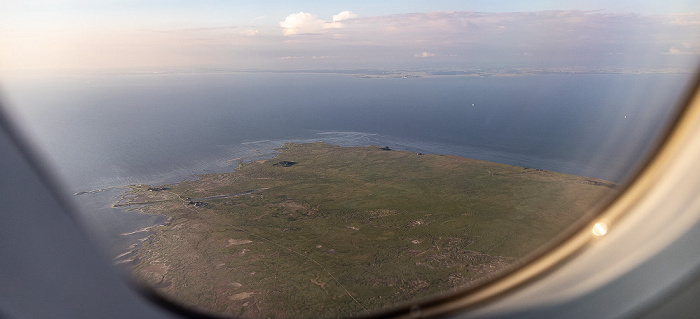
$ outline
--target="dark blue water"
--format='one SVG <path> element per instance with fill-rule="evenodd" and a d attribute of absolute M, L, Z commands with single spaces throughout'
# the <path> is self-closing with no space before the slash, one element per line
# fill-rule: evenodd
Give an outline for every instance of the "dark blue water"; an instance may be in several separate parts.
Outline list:
<path fill-rule="evenodd" d="M 642 160 L 676 109 L 691 75 L 637 75 L 603 74 L 541 75 L 509 77 L 457 77 L 447 76 L 411 79 L 371 79 L 329 74 L 236 73 L 232 74 L 186 74 L 139 76 L 115 76 L 29 77 L 3 83 L 4 99 L 55 168 L 71 193 L 134 183 L 158 184 L 176 181 L 192 174 L 234 169 L 238 157 L 264 156 L 286 141 L 305 142 L 319 140 L 347 146 L 372 144 L 416 152 L 449 154 L 606 179 L 619 183 Z"/>
<path fill-rule="evenodd" d="M 225 165 L 225 160 L 245 155 L 256 149 L 273 148 L 283 141 L 319 139 L 345 144 L 387 144 L 391 147 L 452 154 L 619 181 L 640 156 L 672 113 L 689 75 L 541 75 L 510 77 L 443 77 L 408 79 L 362 79 L 341 75 L 244 73 L 217 75 L 191 74 L 148 76 L 46 78 L 40 83 L 33 81 L 10 83 L 5 89 L 10 108 L 14 106 L 74 192 L 134 182 L 158 182 L 172 175 L 183 175 Z"/>

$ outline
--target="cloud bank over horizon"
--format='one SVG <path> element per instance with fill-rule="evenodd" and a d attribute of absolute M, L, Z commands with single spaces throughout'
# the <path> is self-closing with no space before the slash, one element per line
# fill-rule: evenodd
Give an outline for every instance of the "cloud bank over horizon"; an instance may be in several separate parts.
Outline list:
<path fill-rule="evenodd" d="M 74 30 L 10 30 L 0 35 L 2 61 L 12 61 L 0 67 L 73 68 L 219 67 L 244 69 L 409 68 L 559 67 L 576 66 L 644 67 L 649 64 L 665 66 L 688 66 L 688 61 L 700 60 L 700 14 L 690 13 L 650 16 L 628 13 L 612 13 L 592 11 L 554 11 L 489 13 L 464 11 L 446 11 L 363 17 L 348 9 L 331 16 L 322 17 L 310 12 L 300 11 L 279 19 L 276 25 L 247 25 L 189 29 L 154 30 L 146 29 L 114 30 L 97 26 L 78 32 Z"/>
<path fill-rule="evenodd" d="M 279 24 L 282 29 L 284 35 L 289 36 L 299 34 L 317 34 L 326 29 L 338 29 L 343 27 L 342 21 L 352 19 L 357 17 L 357 15 L 347 10 L 333 16 L 331 21 L 325 21 L 312 13 L 302 12 L 288 15 L 283 22 L 282 20 Z"/>

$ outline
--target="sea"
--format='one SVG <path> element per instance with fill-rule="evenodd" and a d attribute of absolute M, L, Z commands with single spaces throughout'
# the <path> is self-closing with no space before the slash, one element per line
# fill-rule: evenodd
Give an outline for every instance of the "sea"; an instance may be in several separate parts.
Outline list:
<path fill-rule="evenodd" d="M 302 143 L 320 141 L 343 146 L 376 145 L 393 149 L 432 154 L 449 154 L 495 162 L 604 179 L 623 184 L 655 148 L 677 114 L 692 74 L 540 74 L 509 76 L 433 76 L 413 78 L 367 78 L 341 74 L 235 72 L 214 74 L 190 73 L 134 75 L 45 75 L 35 74 L 0 80 L 0 97 L 8 114 L 16 121 L 43 161 L 56 176 L 65 192 L 78 208 L 78 216 L 88 232 L 115 254 L 132 248 L 147 235 L 149 227 L 163 222 L 165 218 L 111 207 L 129 184 L 164 185 L 207 173 L 233 171 L 239 160 L 248 161 L 275 156 L 275 149 L 288 142 Z"/>

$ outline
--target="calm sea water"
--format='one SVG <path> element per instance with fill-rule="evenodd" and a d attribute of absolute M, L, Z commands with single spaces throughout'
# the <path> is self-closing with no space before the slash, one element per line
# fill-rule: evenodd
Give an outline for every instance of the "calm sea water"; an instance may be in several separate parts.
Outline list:
<path fill-rule="evenodd" d="M 184 74 L 141 76 L 112 76 L 28 77 L 3 83 L 4 97 L 10 112 L 19 120 L 61 177 L 70 193 L 137 183 L 159 184 L 173 182 L 194 174 L 233 170 L 239 157 L 250 159 L 268 155 L 284 142 L 324 141 L 345 146 L 374 144 L 400 150 L 457 155 L 485 160 L 601 178 L 620 183 L 643 157 L 673 114 L 691 75 L 637 75 L 603 74 L 541 75 L 506 77 L 456 77 L 448 76 L 405 79 L 371 79 L 329 74 L 236 73 L 232 74 Z M 124 216 L 108 210 L 103 198 L 80 204 L 95 223 L 122 223 L 120 230 L 153 223 L 153 219 L 125 223 Z M 114 191 L 101 196 L 118 196 Z"/>

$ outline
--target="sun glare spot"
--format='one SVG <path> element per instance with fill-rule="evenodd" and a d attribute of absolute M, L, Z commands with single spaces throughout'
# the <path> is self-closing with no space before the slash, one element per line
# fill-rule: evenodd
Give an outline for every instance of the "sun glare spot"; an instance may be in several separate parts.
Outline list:
<path fill-rule="evenodd" d="M 596 237 L 601 237 L 605 235 L 608 231 L 608 224 L 605 222 L 602 221 L 595 223 L 591 231 L 593 236 Z"/>

